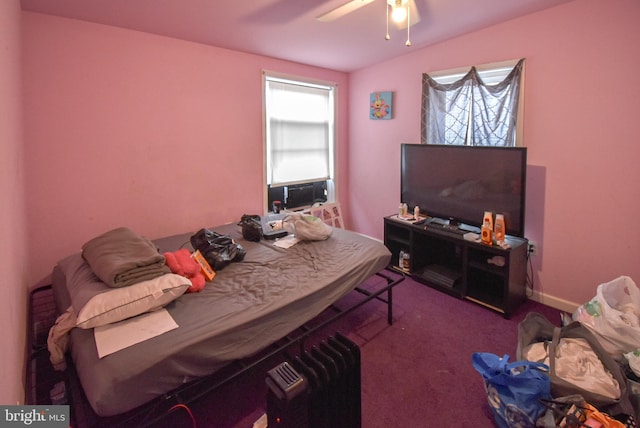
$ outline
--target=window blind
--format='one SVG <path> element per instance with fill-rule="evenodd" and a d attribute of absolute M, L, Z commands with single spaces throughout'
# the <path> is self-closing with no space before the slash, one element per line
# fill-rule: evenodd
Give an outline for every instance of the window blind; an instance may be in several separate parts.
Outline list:
<path fill-rule="evenodd" d="M 267 185 L 278 186 L 308 182 L 321 181 L 331 179 L 332 171 L 333 138 L 334 130 L 334 87 L 311 84 L 266 76 L 265 81 L 265 111 L 267 162 Z"/>

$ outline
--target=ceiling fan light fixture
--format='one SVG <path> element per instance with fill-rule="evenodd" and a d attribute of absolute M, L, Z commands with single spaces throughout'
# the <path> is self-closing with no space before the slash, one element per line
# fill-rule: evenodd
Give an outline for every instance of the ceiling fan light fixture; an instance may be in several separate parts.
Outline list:
<path fill-rule="evenodd" d="M 391 16 L 395 23 L 399 23 L 403 22 L 407 17 L 407 15 L 409 0 L 387 0 L 387 4 L 392 10 Z"/>
<path fill-rule="evenodd" d="M 408 5 L 409 1 L 410 0 L 386 0 L 388 5 L 393 7 L 397 7 L 404 6 Z"/>
<path fill-rule="evenodd" d="M 391 15 L 393 21 L 397 23 L 401 23 L 404 22 L 407 17 L 407 10 L 405 6 L 394 6 Z"/>
<path fill-rule="evenodd" d="M 389 7 L 392 11 L 391 16 L 395 23 L 401 23 L 407 20 L 407 39 L 405 44 L 407 47 L 411 46 L 410 35 L 410 9 L 409 0 L 386 0 L 386 25 L 387 30 L 385 38 L 386 40 L 390 40 L 389 29 Z"/>

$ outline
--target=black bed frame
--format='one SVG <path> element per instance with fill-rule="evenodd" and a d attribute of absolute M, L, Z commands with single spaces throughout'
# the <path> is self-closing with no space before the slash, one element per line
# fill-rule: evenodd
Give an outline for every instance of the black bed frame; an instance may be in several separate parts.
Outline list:
<path fill-rule="evenodd" d="M 172 407 L 178 404 L 189 404 L 242 375 L 272 357 L 283 353 L 297 345 L 302 353 L 306 340 L 316 332 L 373 300 L 381 301 L 387 305 L 387 321 L 390 326 L 393 322 L 393 288 L 405 279 L 403 274 L 389 268 L 374 274 L 384 280 L 385 286 L 378 286 L 371 290 L 358 286 L 354 290 L 362 296 L 358 301 L 342 309 L 335 305 L 331 306 L 332 315 L 314 323 L 319 317 L 302 326 L 253 357 L 233 362 L 213 374 L 188 383 L 137 408 L 119 415 L 108 417 L 101 417 L 95 414 L 86 399 L 70 357 L 67 355 L 67 369 L 63 372 L 54 371 L 49 360 L 47 345 L 48 331 L 55 322 L 57 314 L 51 285 L 42 286 L 33 290 L 30 296 L 26 387 L 26 404 L 70 404 L 73 427 L 95 427 L 100 426 L 119 427 L 146 427 L 154 425 L 170 414 Z"/>

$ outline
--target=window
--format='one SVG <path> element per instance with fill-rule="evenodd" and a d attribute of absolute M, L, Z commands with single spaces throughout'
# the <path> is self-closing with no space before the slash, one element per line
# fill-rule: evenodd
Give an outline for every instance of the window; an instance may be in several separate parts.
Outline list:
<path fill-rule="evenodd" d="M 264 98 L 264 126 L 267 202 L 269 207 L 274 199 L 281 200 L 286 208 L 294 208 L 311 205 L 316 200 L 334 200 L 334 156 L 335 100 L 336 84 L 306 80 L 264 72 L 263 76 Z M 297 190 L 312 187 L 316 191 L 304 192 Z M 322 189 L 323 194 L 318 195 L 318 188 Z"/>
<path fill-rule="evenodd" d="M 422 126 L 421 139 L 423 143 L 438 144 L 504 146 L 521 145 L 521 100 L 520 91 L 524 64 L 524 60 L 513 62 L 474 67 L 464 71 L 458 70 L 423 75 L 422 114 Z"/>

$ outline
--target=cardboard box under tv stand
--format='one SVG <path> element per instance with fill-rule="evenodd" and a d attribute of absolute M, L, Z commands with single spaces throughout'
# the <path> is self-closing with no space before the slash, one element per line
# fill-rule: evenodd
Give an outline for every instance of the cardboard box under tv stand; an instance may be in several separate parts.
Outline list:
<path fill-rule="evenodd" d="M 479 242 L 464 240 L 463 233 L 440 227 L 431 227 L 429 223 L 417 225 L 410 221 L 399 219 L 396 214 L 384 218 L 384 243 L 392 254 L 392 265 L 398 268 L 400 251 L 408 252 L 410 257 L 410 268 L 407 274 L 419 282 L 454 296 L 474 302 L 502 314 L 508 319 L 515 309 L 526 300 L 527 239 L 507 235 L 506 240 L 511 248 L 505 249 L 495 245 L 489 246 Z"/>

